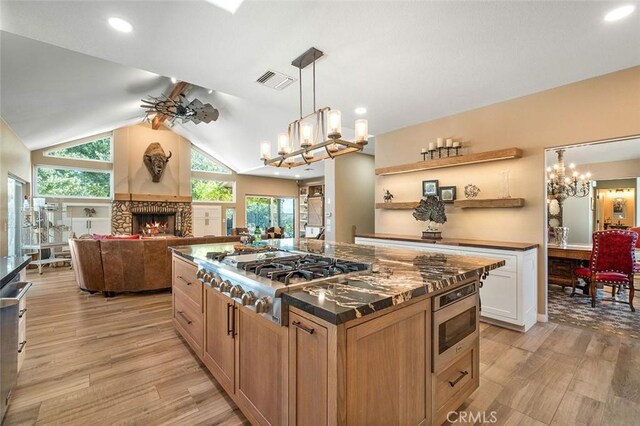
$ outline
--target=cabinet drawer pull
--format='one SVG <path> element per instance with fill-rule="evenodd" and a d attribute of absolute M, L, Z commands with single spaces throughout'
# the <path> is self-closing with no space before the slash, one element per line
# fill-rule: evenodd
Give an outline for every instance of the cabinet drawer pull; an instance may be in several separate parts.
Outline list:
<path fill-rule="evenodd" d="M 236 305 L 234 304 L 233 303 L 232 316 L 232 336 L 235 340 L 235 336 L 237 336 L 236 317 L 236 310 L 238 309 Z"/>
<path fill-rule="evenodd" d="M 23 308 L 25 309 L 20 310 L 18 316 L 18 318 L 22 318 L 27 311 L 27 308 Z"/>
<path fill-rule="evenodd" d="M 227 336 L 232 335 L 233 331 L 233 327 L 232 322 L 234 320 L 230 320 L 229 314 L 230 312 L 230 308 L 234 307 L 233 306 L 233 304 L 229 303 L 227 303 Z"/>
<path fill-rule="evenodd" d="M 21 342 L 20 342 L 18 350 L 18 353 L 22 353 L 22 350 L 23 352 L 25 346 L 26 346 L 27 341 L 26 340 Z"/>
<path fill-rule="evenodd" d="M 191 320 L 185 315 L 183 311 L 177 311 L 183 318 L 187 323 L 189 325 L 193 324 L 192 323 L 192 320 Z"/>
<path fill-rule="evenodd" d="M 293 321 L 292 324 L 294 326 L 309 334 L 314 334 L 314 328 L 309 327 L 305 325 L 299 321 Z"/>
<path fill-rule="evenodd" d="M 187 285 L 191 285 L 193 283 L 189 281 L 184 278 L 180 275 L 178 275 L 177 278 L 181 280 L 187 284 Z"/>
<path fill-rule="evenodd" d="M 456 379 L 453 381 L 449 381 L 450 386 L 453 387 L 461 380 L 470 373 L 467 372 L 469 371 L 464 370 L 466 371 L 460 371 L 460 376 Z"/>

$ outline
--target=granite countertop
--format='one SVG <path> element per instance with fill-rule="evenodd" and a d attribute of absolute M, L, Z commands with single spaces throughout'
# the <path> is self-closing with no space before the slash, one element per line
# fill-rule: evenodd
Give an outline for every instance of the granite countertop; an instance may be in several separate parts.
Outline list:
<path fill-rule="evenodd" d="M 421 251 L 329 242 L 309 239 L 268 240 L 268 243 L 281 249 L 314 253 L 343 259 L 369 263 L 373 266 L 369 271 L 346 277 L 336 277 L 323 282 L 295 288 L 281 295 L 283 302 L 312 314 L 333 324 L 339 324 L 404 302 L 416 297 L 435 292 L 485 273 L 505 265 L 504 260 L 436 253 Z M 211 262 L 205 255 L 211 251 L 232 251 L 234 243 L 218 243 L 173 247 L 169 249 L 190 260 L 200 262 Z"/>
<path fill-rule="evenodd" d="M 19 272 L 30 263 L 32 257 L 26 256 L 11 256 L 9 257 L 4 257 L 0 258 L 0 288 L 1 288 L 12 280 L 15 276 Z"/>
<path fill-rule="evenodd" d="M 386 240 L 391 240 L 412 242 L 428 244 L 444 245 L 448 245 L 464 247 L 473 247 L 506 250 L 524 251 L 537 248 L 539 244 L 533 243 L 509 242 L 485 240 L 462 239 L 444 238 L 436 240 L 432 239 L 423 239 L 419 236 L 396 234 L 374 233 L 363 233 L 355 235 L 356 237 Z"/>

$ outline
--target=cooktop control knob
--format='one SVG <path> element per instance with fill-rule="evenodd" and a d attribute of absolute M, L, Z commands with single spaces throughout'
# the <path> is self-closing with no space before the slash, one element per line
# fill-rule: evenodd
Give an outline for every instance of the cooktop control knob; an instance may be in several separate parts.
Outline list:
<path fill-rule="evenodd" d="M 215 273 L 214 272 L 213 277 L 211 283 L 213 287 L 219 287 L 223 281 L 219 274 Z"/>
<path fill-rule="evenodd" d="M 227 280 L 224 280 L 220 285 L 219 290 L 220 288 L 220 292 L 228 292 L 231 290 L 232 286 L 231 282 Z"/>
<path fill-rule="evenodd" d="M 249 291 L 245 293 L 244 293 L 241 298 L 242 305 L 245 306 L 254 304 L 254 303 L 256 299 L 255 293 L 251 292 L 253 291 Z"/>
<path fill-rule="evenodd" d="M 210 283 L 212 278 L 212 277 L 210 273 L 205 273 L 202 278 L 202 282 L 205 283 Z"/>
<path fill-rule="evenodd" d="M 203 281 L 203 277 L 206 273 L 206 270 L 203 269 L 199 269 L 197 272 L 196 277 L 199 281 Z"/>
<path fill-rule="evenodd" d="M 236 285 L 231 288 L 230 293 L 231 297 L 237 298 L 241 298 L 244 293 L 244 292 L 243 288 L 239 285 Z"/>
<path fill-rule="evenodd" d="M 269 297 L 262 297 L 255 302 L 255 307 L 256 313 L 266 313 L 270 308 L 270 302 L 268 298 Z"/>

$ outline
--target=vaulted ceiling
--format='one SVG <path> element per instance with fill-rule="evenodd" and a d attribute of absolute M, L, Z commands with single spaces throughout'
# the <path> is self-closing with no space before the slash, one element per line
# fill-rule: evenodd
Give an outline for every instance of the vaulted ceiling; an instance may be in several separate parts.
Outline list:
<path fill-rule="evenodd" d="M 203 87 L 192 94 L 220 108 L 220 120 L 210 125 L 175 125 L 177 131 L 240 173 L 273 174 L 273 170 L 260 165 L 258 141 L 275 138 L 298 113 L 297 83 L 279 92 L 256 84 L 255 79 L 269 69 L 298 77 L 290 61 L 312 45 L 327 53 L 317 64 L 318 106 L 328 105 L 342 110 L 344 128 L 355 120 L 354 108 L 367 107 L 370 133 L 378 134 L 416 123 L 516 97 L 640 64 L 640 10 L 622 22 L 606 23 L 602 16 L 617 4 L 612 2 L 427 2 L 245 1 L 233 15 L 204 1 L 49 1 L 3 1 L 0 22 L 2 34 L 1 115 L 30 148 L 42 147 L 139 120 L 142 116 L 138 106 L 140 97 L 168 90 L 168 75 Z M 128 20 L 135 28 L 128 34 L 114 32 L 105 21 L 113 16 Z M 282 176 L 307 178 L 321 173 L 321 166 L 310 170 L 282 171 Z M 310 74 L 304 73 L 305 109 L 310 110 Z"/>

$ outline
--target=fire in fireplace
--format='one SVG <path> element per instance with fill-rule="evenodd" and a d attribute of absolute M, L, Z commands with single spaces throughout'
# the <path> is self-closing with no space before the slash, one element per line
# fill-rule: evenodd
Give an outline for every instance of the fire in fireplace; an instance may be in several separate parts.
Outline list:
<path fill-rule="evenodd" d="M 132 234 L 139 234 L 149 236 L 162 236 L 175 235 L 175 213 L 171 214 L 163 213 L 134 213 L 132 217 Z"/>

